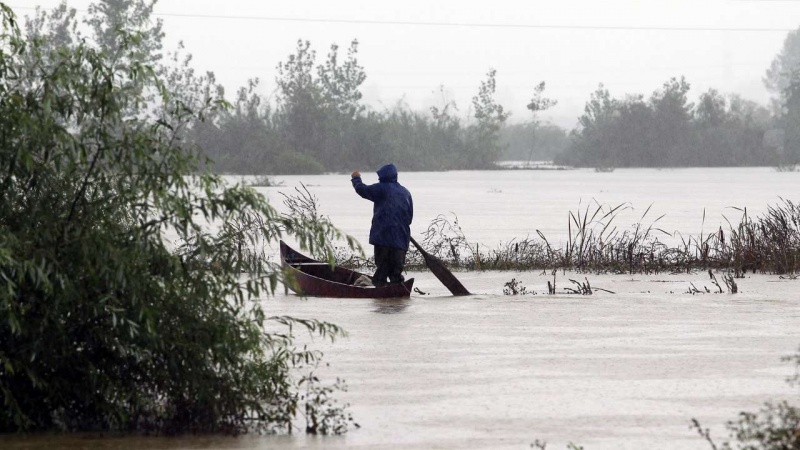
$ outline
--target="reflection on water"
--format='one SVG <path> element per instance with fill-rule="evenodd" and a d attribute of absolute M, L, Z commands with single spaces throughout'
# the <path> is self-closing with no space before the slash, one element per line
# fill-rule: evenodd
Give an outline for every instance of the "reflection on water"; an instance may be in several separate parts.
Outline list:
<path fill-rule="evenodd" d="M 393 299 L 373 299 L 373 312 L 381 314 L 398 314 L 403 312 L 407 308 L 410 303 L 410 299 L 400 299 L 397 298 Z"/>

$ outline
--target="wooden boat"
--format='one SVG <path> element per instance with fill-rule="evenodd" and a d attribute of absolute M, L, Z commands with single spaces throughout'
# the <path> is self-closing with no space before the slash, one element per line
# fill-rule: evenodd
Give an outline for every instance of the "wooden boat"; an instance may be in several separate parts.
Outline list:
<path fill-rule="evenodd" d="M 332 267 L 328 263 L 315 260 L 296 251 L 281 241 L 280 248 L 282 266 L 287 276 L 287 287 L 300 295 L 312 296 L 342 298 L 409 298 L 414 282 L 413 278 L 398 284 L 391 284 L 380 287 L 366 287 L 353 285 L 359 277 L 366 274 L 341 267 Z"/>

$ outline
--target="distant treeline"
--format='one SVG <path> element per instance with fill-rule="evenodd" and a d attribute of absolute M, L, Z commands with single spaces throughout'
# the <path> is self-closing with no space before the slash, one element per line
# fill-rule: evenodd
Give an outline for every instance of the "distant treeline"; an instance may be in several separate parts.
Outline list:
<path fill-rule="evenodd" d="M 631 93 L 617 99 L 601 84 L 591 95 L 574 131 L 539 122 L 535 115 L 556 103 L 543 97 L 544 82 L 535 88 L 534 96 L 527 108 L 534 113 L 527 123 L 506 124 L 509 114 L 495 99 L 495 71 L 491 69 L 473 97 L 468 118 L 461 115 L 452 101 L 424 112 L 414 111 L 402 102 L 378 112 L 362 104 L 360 88 L 367 75 L 357 59 L 358 41 L 353 41 L 342 59 L 336 45 L 331 46 L 324 63 L 317 65 L 315 52 L 308 41 L 298 41 L 296 52 L 278 65 L 277 90 L 270 102 L 257 95 L 258 79 L 238 91 L 234 104 L 190 128 L 188 138 L 204 149 L 219 173 L 278 174 L 338 172 L 379 166 L 387 162 L 395 162 L 404 170 L 492 169 L 499 160 L 552 160 L 559 164 L 596 168 L 766 165 L 792 167 L 800 161 L 800 79 L 797 74 L 800 49 L 800 34 L 790 32 L 782 53 L 776 57 L 764 81 L 776 96 L 769 108 L 732 94 L 724 95 L 713 88 L 700 94 L 695 104 L 689 100 L 690 83 L 682 77 L 670 79 L 648 97 Z"/>
<path fill-rule="evenodd" d="M 689 103 L 688 96 L 690 86 L 687 80 L 672 78 L 646 100 L 642 95 L 630 95 L 621 99 L 612 98 L 608 90 L 601 85 L 586 104 L 585 112 L 579 119 L 579 127 L 571 133 L 571 141 L 567 149 L 554 159 L 558 163 L 578 166 L 604 168 L 625 167 L 648 167 L 776 165 L 797 162 L 796 151 L 786 147 L 780 120 L 774 118 L 766 108 L 736 95 L 724 96 L 712 88 L 700 95 L 697 104 Z"/>
<path fill-rule="evenodd" d="M 190 139 L 203 148 L 214 162 L 214 169 L 220 172 L 265 174 L 320 173 L 326 171 L 348 171 L 358 168 L 377 167 L 388 162 L 396 162 L 404 170 L 490 169 L 503 156 L 498 133 L 509 114 L 494 100 L 495 71 L 489 71 L 472 102 L 472 116 L 466 124 L 457 115 L 452 101 L 431 109 L 429 114 L 414 112 L 401 102 L 385 111 L 370 111 L 362 104 L 359 88 L 367 76 L 356 60 L 358 44 L 355 40 L 348 49 L 346 60 L 341 62 L 336 44 L 332 46 L 324 64 L 315 66 L 315 53 L 308 42 L 299 41 L 296 52 L 278 66 L 276 101 L 272 104 L 264 101 L 255 91 L 259 81 L 252 80 L 248 87 L 240 89 L 232 107 L 196 124 L 190 131 Z"/>

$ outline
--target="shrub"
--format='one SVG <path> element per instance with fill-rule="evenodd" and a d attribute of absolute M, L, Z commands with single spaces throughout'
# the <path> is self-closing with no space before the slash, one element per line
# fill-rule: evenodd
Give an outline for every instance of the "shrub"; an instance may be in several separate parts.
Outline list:
<path fill-rule="evenodd" d="M 171 94 L 137 54 L 138 31 L 124 27 L 117 31 L 119 47 L 115 57 L 84 42 L 47 52 L 43 40 L 22 40 L 9 7 L 0 4 L 4 30 L 0 40 L 0 295 L 0 433 L 23 430 L 138 430 L 160 432 L 243 432 L 254 426 L 269 430 L 289 430 L 298 408 L 297 382 L 290 376 L 293 368 L 317 361 L 320 353 L 294 349 L 291 328 L 296 325 L 330 338 L 343 333 L 337 326 L 317 321 L 268 316 L 259 298 L 274 289 L 280 274 L 262 258 L 263 245 L 283 234 L 293 233 L 304 247 L 316 248 L 338 232 L 327 224 L 308 223 L 278 214 L 262 197 L 250 188 L 224 186 L 220 178 L 200 170 L 198 151 L 181 143 L 184 127 L 225 103 L 210 96 L 194 103 Z M 157 108 L 143 113 L 144 95 L 156 92 Z M 172 246 L 165 236 L 175 236 L 178 247 Z"/>

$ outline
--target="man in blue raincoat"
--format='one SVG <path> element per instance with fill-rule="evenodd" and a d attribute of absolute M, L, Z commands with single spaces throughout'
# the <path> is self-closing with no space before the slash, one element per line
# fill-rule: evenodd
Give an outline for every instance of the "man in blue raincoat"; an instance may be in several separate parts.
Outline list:
<path fill-rule="evenodd" d="M 369 243 L 374 246 L 375 261 L 377 268 L 373 277 L 373 284 L 378 287 L 391 283 L 400 283 L 404 281 L 402 273 L 410 240 L 410 226 L 413 216 L 413 204 L 410 192 L 397 181 L 398 172 L 394 164 L 386 164 L 378 170 L 379 183 L 368 185 L 364 184 L 358 171 L 353 171 L 351 180 L 353 187 L 360 196 L 374 203 L 372 223 L 369 238 Z"/>

